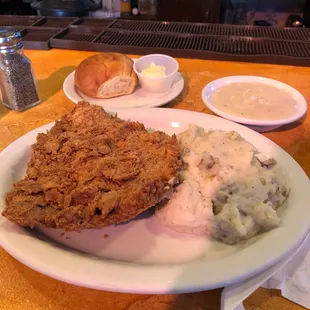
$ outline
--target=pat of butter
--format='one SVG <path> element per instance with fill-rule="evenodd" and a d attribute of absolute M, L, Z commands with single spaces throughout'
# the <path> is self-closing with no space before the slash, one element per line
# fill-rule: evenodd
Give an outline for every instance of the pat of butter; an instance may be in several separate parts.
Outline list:
<path fill-rule="evenodd" d="M 148 68 L 144 69 L 141 73 L 143 75 L 150 77 L 166 77 L 166 68 L 164 66 L 160 66 L 156 65 L 153 63 L 151 63 Z"/>

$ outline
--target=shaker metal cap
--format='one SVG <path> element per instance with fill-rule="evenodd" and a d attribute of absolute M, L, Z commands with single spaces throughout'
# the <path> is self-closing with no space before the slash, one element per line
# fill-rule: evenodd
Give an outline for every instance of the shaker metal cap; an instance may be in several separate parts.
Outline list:
<path fill-rule="evenodd" d="M 7 28 L 0 28 L 0 49 L 5 49 L 14 46 L 20 42 L 21 40 L 21 35 L 19 31 L 14 30 Z"/>

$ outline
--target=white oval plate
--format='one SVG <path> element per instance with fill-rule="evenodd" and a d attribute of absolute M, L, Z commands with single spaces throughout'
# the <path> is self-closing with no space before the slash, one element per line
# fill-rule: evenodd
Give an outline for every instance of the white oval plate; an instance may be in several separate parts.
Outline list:
<path fill-rule="evenodd" d="M 156 107 L 164 105 L 170 102 L 178 96 L 180 95 L 184 87 L 184 80 L 181 74 L 178 72 L 175 77 L 175 80 L 172 86 L 167 92 L 156 94 L 149 93 L 142 89 L 138 83 L 137 89 L 131 94 L 108 99 L 100 99 L 89 97 L 81 92 L 75 87 L 74 82 L 74 71 L 68 75 L 63 84 L 63 89 L 65 94 L 69 99 L 75 103 L 83 100 L 87 101 L 92 104 L 95 104 L 107 109 L 126 108 L 149 107 Z"/>
<path fill-rule="evenodd" d="M 227 119 L 241 124 L 255 126 L 251 128 L 260 131 L 265 131 L 274 129 L 283 125 L 291 123 L 301 118 L 306 112 L 308 107 L 307 102 L 300 92 L 288 85 L 278 81 L 271 79 L 263 77 L 253 76 L 230 76 L 218 79 L 211 82 L 205 86 L 202 92 L 202 99 L 206 106 L 214 113 L 222 117 Z M 285 90 L 291 93 L 298 105 L 297 109 L 295 114 L 288 118 L 283 119 L 271 120 L 258 120 L 239 117 L 222 111 L 214 106 L 212 102 L 211 97 L 214 91 L 226 85 L 234 83 L 243 83 L 241 82 L 253 83 L 257 83 L 266 84 L 281 89 Z"/>
<path fill-rule="evenodd" d="M 187 129 L 189 124 L 196 124 L 207 129 L 235 130 L 262 151 L 277 159 L 279 171 L 287 181 L 291 190 L 287 208 L 282 208 L 282 222 L 280 227 L 257 237 L 244 244 L 231 246 L 208 240 L 200 236 L 184 235 L 175 233 L 161 226 L 155 217 L 148 213 L 126 224 L 95 230 L 89 230 L 78 233 L 64 233 L 60 230 L 49 229 L 35 230 L 26 229 L 8 221 L 0 215 L 0 245 L 15 258 L 31 268 L 56 279 L 77 285 L 111 291 L 147 293 L 174 293 L 200 291 L 228 285 L 242 280 L 260 272 L 274 264 L 286 255 L 303 239 L 310 227 L 310 210 L 309 206 L 310 196 L 310 186 L 308 178 L 298 164 L 284 151 L 274 143 L 263 136 L 245 127 L 214 116 L 194 112 L 169 109 L 141 109 L 117 109 L 120 118 L 143 122 L 146 126 L 164 131 L 170 134 L 182 132 Z M 48 130 L 54 124 L 49 124 L 34 130 L 9 145 L 0 155 L 0 212 L 4 209 L 4 194 L 10 190 L 12 184 L 23 176 L 30 157 L 31 145 L 35 142 L 37 134 Z"/>

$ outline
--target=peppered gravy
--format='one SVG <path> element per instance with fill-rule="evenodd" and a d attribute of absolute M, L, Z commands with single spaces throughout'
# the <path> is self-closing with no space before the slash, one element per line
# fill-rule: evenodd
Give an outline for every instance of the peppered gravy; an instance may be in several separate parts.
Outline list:
<path fill-rule="evenodd" d="M 224 86 L 214 91 L 214 92 L 211 96 L 211 101 L 216 108 L 222 111 L 239 117 L 260 120 L 271 120 L 287 118 L 295 114 L 298 106 L 297 102 L 289 91 L 279 89 L 279 88 L 261 83 L 251 83 L 245 82 L 243 83 L 232 83 Z"/>

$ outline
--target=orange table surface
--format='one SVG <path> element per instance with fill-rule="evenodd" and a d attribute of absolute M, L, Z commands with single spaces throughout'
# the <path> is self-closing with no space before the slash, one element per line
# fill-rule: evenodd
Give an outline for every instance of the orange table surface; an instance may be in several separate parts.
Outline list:
<path fill-rule="evenodd" d="M 24 310 L 49 309 L 57 310 L 66 309 L 143 310 L 215 310 L 220 309 L 220 297 L 221 289 L 197 293 L 177 295 L 141 295 L 106 292 L 83 288 L 60 282 L 38 273 L 21 264 L 9 255 L 0 247 L 0 309 Z M 37 78 L 42 104 L 23 112 L 14 112 L 0 105 L 0 151 L 19 137 L 35 128 L 53 121 L 59 118 L 75 105 L 67 98 L 62 89 L 63 82 L 67 75 L 74 70 L 81 61 L 94 53 L 90 52 L 53 49 L 49 51 L 26 51 L 26 55 L 32 60 L 34 69 Z M 212 114 L 204 105 L 201 99 L 202 88 L 209 82 L 215 79 L 231 75 L 257 75 L 272 78 L 288 84 L 300 91 L 309 102 L 310 98 L 310 68 L 234 62 L 226 62 L 186 59 L 178 59 L 181 71 L 185 80 L 185 87 L 181 95 L 166 107 L 195 111 Z M 310 177 L 310 118 L 309 113 L 302 121 L 263 135 L 274 141 L 290 154 L 302 167 Z M 260 288 L 249 297 L 244 303 L 246 310 L 292 310 L 305 309 L 281 297 L 280 291 Z"/>

